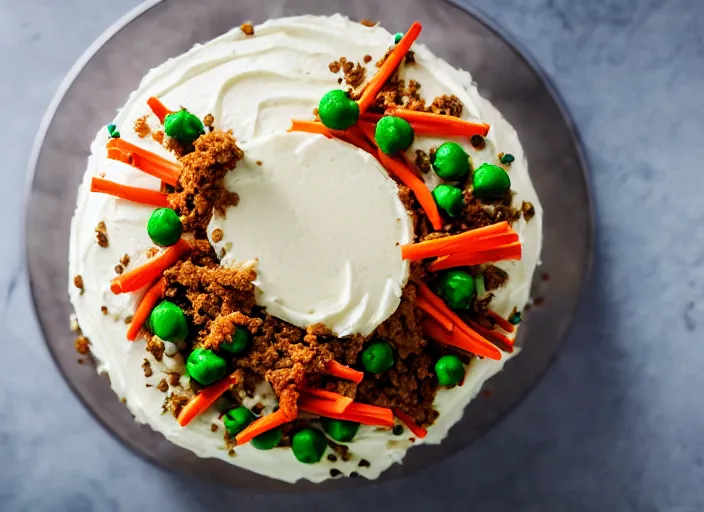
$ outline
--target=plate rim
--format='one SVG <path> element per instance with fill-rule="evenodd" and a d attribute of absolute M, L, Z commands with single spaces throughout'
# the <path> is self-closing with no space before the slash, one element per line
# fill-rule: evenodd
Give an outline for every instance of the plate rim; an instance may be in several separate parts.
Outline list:
<path fill-rule="evenodd" d="M 110 25 L 89 45 L 72 66 L 61 81 L 42 118 L 32 145 L 26 169 L 26 181 L 23 193 L 24 207 L 21 212 L 20 224 L 23 228 L 22 259 L 23 268 L 29 287 L 32 312 L 54 365 L 74 396 L 104 430 L 122 446 L 141 459 L 171 474 L 182 475 L 174 469 L 163 465 L 157 459 L 126 442 L 92 409 L 63 369 L 50 345 L 44 324 L 38 319 L 35 283 L 29 270 L 29 205 L 40 155 L 52 122 L 66 95 L 82 72 L 102 47 L 124 28 L 139 17 L 167 0 L 145 0 L 121 16 Z M 558 89 L 534 56 L 527 48 L 490 16 L 477 6 L 463 4 L 458 0 L 442 0 L 442 2 L 465 12 L 506 43 L 514 55 L 523 60 L 544 86 L 566 124 L 575 149 L 581 171 L 580 175 L 584 186 L 586 227 L 585 240 L 585 258 L 578 285 L 575 301 L 568 324 L 558 343 L 558 349 L 549 359 L 543 370 L 537 373 L 524 394 L 506 411 L 500 414 L 490 428 L 483 431 L 472 442 L 482 437 L 505 420 L 535 389 L 553 365 L 574 329 L 576 313 L 582 305 L 594 265 L 596 234 L 596 208 L 591 181 L 591 169 L 580 131 Z M 260 475 L 278 484 L 275 493 L 293 493 L 302 482 L 309 490 L 311 482 L 301 481 L 290 483 Z M 348 481 L 348 489 L 380 484 L 378 480 L 357 479 L 353 481 Z M 316 484 L 316 492 L 331 491 Z M 397 475 L 388 481 L 403 479 L 406 475 Z M 436 466 L 442 459 L 438 459 L 431 463 Z M 230 487 L 223 483 L 215 482 L 219 486 Z M 251 492 L 260 493 L 266 492 L 259 489 Z"/>

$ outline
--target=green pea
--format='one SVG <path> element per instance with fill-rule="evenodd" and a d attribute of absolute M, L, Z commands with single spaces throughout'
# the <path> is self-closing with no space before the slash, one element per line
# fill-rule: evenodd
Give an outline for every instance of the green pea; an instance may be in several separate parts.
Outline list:
<path fill-rule="evenodd" d="M 250 344 L 251 334 L 245 327 L 237 327 L 231 341 L 219 344 L 221 349 L 231 353 L 236 354 L 243 352 Z"/>
<path fill-rule="evenodd" d="M 159 208 L 152 213 L 147 224 L 147 231 L 150 238 L 155 244 L 163 247 L 175 244 L 181 237 L 183 231 L 183 227 L 179 217 L 174 210 L 167 208 Z"/>
<path fill-rule="evenodd" d="M 350 442 L 355 436 L 359 428 L 360 424 L 352 421 L 332 419 L 328 418 L 321 418 L 321 423 L 325 431 L 331 438 L 337 442 Z"/>
<path fill-rule="evenodd" d="M 300 462 L 308 464 L 313 464 L 320 461 L 327 447 L 327 441 L 322 432 L 312 428 L 306 428 L 295 433 L 292 438 L 291 445 L 294 456 Z"/>
<path fill-rule="evenodd" d="M 436 285 L 436 290 L 438 294 L 451 308 L 460 309 L 469 309 L 475 294 L 475 282 L 472 276 L 468 272 L 457 269 L 452 269 L 442 274 L 439 279 Z"/>
<path fill-rule="evenodd" d="M 393 351 L 390 345 L 385 341 L 375 341 L 368 345 L 364 350 L 362 354 L 362 363 L 366 370 L 372 373 L 381 373 L 393 367 L 394 363 Z"/>
<path fill-rule="evenodd" d="M 185 109 L 180 110 L 167 115 L 164 120 L 164 130 L 167 136 L 175 139 L 183 145 L 190 146 L 201 135 L 205 133 L 204 126 L 201 120 L 196 116 Z"/>
<path fill-rule="evenodd" d="M 465 369 L 460 359 L 454 355 L 444 355 L 436 362 L 435 369 L 439 384 L 442 386 L 453 386 L 461 381 L 465 375 Z"/>
<path fill-rule="evenodd" d="M 510 153 L 506 153 L 501 156 L 500 161 L 503 164 L 508 165 L 515 161 L 515 157 L 511 154 Z"/>
<path fill-rule="evenodd" d="M 223 420 L 225 427 L 230 436 L 234 437 L 247 427 L 255 418 L 252 412 L 247 407 L 242 406 L 228 410 L 223 418 Z"/>
<path fill-rule="evenodd" d="M 192 351 L 187 360 L 186 369 L 191 378 L 195 380 L 199 383 L 206 386 L 215 382 L 224 377 L 227 371 L 227 364 L 225 360 L 210 350 L 202 348 L 197 348 Z"/>
<path fill-rule="evenodd" d="M 267 431 L 252 439 L 251 443 L 253 447 L 259 450 L 269 450 L 275 448 L 281 441 L 283 437 L 283 431 L 281 427 L 277 427 L 277 428 Z"/>
<path fill-rule="evenodd" d="M 446 212 L 451 217 L 455 217 L 460 214 L 464 206 L 463 193 L 461 189 L 452 185 L 446 184 L 440 184 L 433 190 L 432 195 L 439 208 Z"/>
<path fill-rule="evenodd" d="M 318 114 L 323 124 L 327 127 L 332 129 L 343 130 L 348 128 L 356 123 L 359 118 L 360 113 L 358 104 L 349 97 L 348 93 L 342 90 L 337 89 L 327 92 L 321 99 L 318 108 Z"/>
<path fill-rule="evenodd" d="M 477 197 L 488 197 L 501 195 L 510 190 L 511 184 L 510 178 L 507 172 L 502 168 L 495 165 L 485 163 L 475 170 L 473 178 L 473 195 Z"/>
<path fill-rule="evenodd" d="M 167 301 L 163 301 L 154 308 L 151 313 L 149 319 L 148 324 L 152 332 L 161 339 L 172 342 L 179 342 L 185 340 L 188 335 L 188 321 L 182 309 L 172 302 Z"/>
<path fill-rule="evenodd" d="M 521 312 L 517 311 L 507 320 L 512 324 L 517 325 L 521 322 L 522 318 L 522 316 Z"/>
<path fill-rule="evenodd" d="M 399 43 L 404 36 L 404 34 L 403 32 L 399 32 L 394 35 L 394 43 L 397 44 Z"/>
<path fill-rule="evenodd" d="M 457 181 L 462 179 L 469 174 L 470 168 L 469 156 L 459 144 L 452 142 L 445 142 L 437 148 L 432 166 L 439 177 L 448 180 Z"/>
<path fill-rule="evenodd" d="M 408 148 L 412 144 L 414 137 L 414 132 L 410 124 L 406 120 L 399 117 L 391 116 L 383 116 L 377 123 L 375 131 L 375 140 L 380 149 L 386 154 L 391 155 Z"/>

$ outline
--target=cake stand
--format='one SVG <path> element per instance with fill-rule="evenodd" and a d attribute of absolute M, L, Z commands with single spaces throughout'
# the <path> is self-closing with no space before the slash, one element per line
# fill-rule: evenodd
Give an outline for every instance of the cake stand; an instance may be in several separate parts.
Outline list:
<path fill-rule="evenodd" d="M 69 224 L 74 208 L 77 189 L 85 169 L 90 144 L 97 130 L 110 120 L 149 69 L 248 20 L 258 23 L 270 18 L 298 14 L 331 14 L 340 12 L 352 18 L 378 20 L 392 32 L 405 30 L 416 18 L 424 24 L 422 42 L 454 66 L 469 70 L 478 82 L 480 93 L 494 103 L 518 132 L 530 164 L 531 176 L 545 210 L 543 257 L 533 285 L 533 297 L 538 298 L 522 324 L 518 344 L 525 347 L 521 354 L 507 363 L 505 370 L 485 384 L 485 392 L 468 406 L 464 416 L 441 445 L 411 448 L 401 466 L 397 464 L 381 475 L 382 481 L 416 472 L 466 447 L 494 426 L 524 398 L 553 361 L 570 326 L 593 255 L 593 225 L 586 164 L 575 128 L 555 91 L 541 70 L 504 34 L 479 13 L 448 2 L 355 0 L 258 0 L 171 0 L 147 2 L 117 22 L 88 49 L 66 78 L 47 113 L 36 142 L 30 170 L 33 175 L 27 208 L 27 258 L 34 304 L 49 349 L 66 382 L 101 424 L 133 451 L 164 468 L 250 490 L 283 490 L 328 489 L 366 485 L 363 479 L 332 479 L 317 485 L 306 482 L 291 485 L 256 475 L 216 459 L 201 459 L 136 422 L 110 389 L 108 379 L 97 374 L 91 365 L 78 365 L 68 318 L 72 312 L 67 293 Z"/>

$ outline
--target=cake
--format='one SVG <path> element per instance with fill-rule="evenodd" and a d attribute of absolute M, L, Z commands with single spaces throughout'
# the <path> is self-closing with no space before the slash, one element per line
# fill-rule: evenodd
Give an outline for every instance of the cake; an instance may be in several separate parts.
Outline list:
<path fill-rule="evenodd" d="M 418 41 L 420 23 L 395 36 L 377 24 L 334 17 L 302 16 L 270 20 L 256 27 L 247 23 L 150 71 L 113 120 L 94 139 L 71 228 L 68 292 L 76 313 L 77 349 L 90 355 L 139 423 L 146 424 L 175 444 L 202 457 L 215 457 L 249 471 L 288 482 L 357 476 L 374 479 L 416 445 L 440 443 L 482 387 L 518 350 L 514 343 L 541 249 L 541 210 L 517 133 L 491 104 L 480 96 L 468 72 L 451 67 Z"/>

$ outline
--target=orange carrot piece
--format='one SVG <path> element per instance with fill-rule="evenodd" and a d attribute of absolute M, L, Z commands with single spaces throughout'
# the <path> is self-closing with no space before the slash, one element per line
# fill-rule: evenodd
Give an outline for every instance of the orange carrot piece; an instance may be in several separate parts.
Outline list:
<path fill-rule="evenodd" d="M 497 325 L 505 331 L 509 333 L 515 333 L 516 327 L 507 320 L 497 313 L 493 311 L 488 311 L 488 315 L 493 321 Z"/>
<path fill-rule="evenodd" d="M 324 135 L 329 138 L 337 138 L 355 146 L 376 156 L 376 151 L 366 140 L 362 133 L 354 126 L 347 130 L 333 130 L 326 127 L 321 122 L 317 121 L 301 120 L 294 119 L 290 121 L 292 124 L 288 131 L 291 132 L 299 132 L 319 134 Z"/>
<path fill-rule="evenodd" d="M 108 151 L 112 148 L 121 150 L 128 153 L 132 154 L 132 156 L 137 155 L 148 161 L 155 166 L 163 168 L 165 172 L 170 173 L 178 179 L 180 172 L 180 168 L 178 163 L 169 160 L 136 145 L 128 142 L 121 138 L 112 138 L 107 144 Z"/>
<path fill-rule="evenodd" d="M 503 221 L 486 227 L 470 230 L 460 234 L 435 239 L 413 244 L 407 244 L 401 247 L 403 259 L 417 260 L 432 257 L 445 255 L 449 253 L 448 248 L 453 249 L 468 247 L 468 242 L 475 241 L 492 236 L 510 233 L 515 233 L 510 227 L 507 222 Z"/>
<path fill-rule="evenodd" d="M 337 413 L 343 413 L 353 401 L 352 399 L 343 395 L 327 390 L 316 388 L 301 387 L 299 390 L 301 394 L 305 394 L 307 396 L 315 397 L 331 401 L 331 405 Z"/>
<path fill-rule="evenodd" d="M 392 408 L 393 412 L 396 417 L 417 437 L 423 439 L 427 434 L 427 430 L 418 426 L 413 419 L 413 418 L 404 412 L 397 408 Z"/>
<path fill-rule="evenodd" d="M 432 304 L 424 298 L 419 296 L 416 300 L 415 304 L 428 315 L 437 323 L 443 327 L 446 331 L 451 332 L 454 327 L 453 323 L 444 313 L 439 310 Z"/>
<path fill-rule="evenodd" d="M 147 100 L 147 104 L 155 115 L 159 118 L 160 121 L 163 125 L 165 117 L 169 114 L 173 112 L 163 105 L 163 104 L 157 97 L 151 97 Z"/>
<path fill-rule="evenodd" d="M 362 131 L 358 126 L 354 125 L 342 132 L 342 137 L 346 138 L 348 142 L 367 152 L 376 157 L 376 150 L 374 146 L 368 142 L 366 137 Z"/>
<path fill-rule="evenodd" d="M 167 248 L 163 253 L 156 257 L 152 258 L 143 265 L 128 272 L 122 274 L 113 279 L 111 283 L 111 291 L 115 294 L 125 293 L 135 291 L 150 283 L 152 283 L 162 275 L 164 271 L 172 266 L 191 250 L 191 245 L 186 239 L 181 239 L 175 244 Z"/>
<path fill-rule="evenodd" d="M 360 114 L 364 114 L 372 104 L 386 82 L 393 74 L 404 59 L 411 47 L 420 34 L 422 27 L 420 23 L 414 22 L 396 46 L 391 51 L 388 56 L 375 75 L 368 82 L 358 101 Z"/>
<path fill-rule="evenodd" d="M 265 416 L 261 417 L 253 422 L 236 436 L 237 445 L 242 445 L 252 440 L 253 438 L 291 421 L 295 419 L 286 414 L 283 409 L 278 409 L 278 410 Z"/>
<path fill-rule="evenodd" d="M 443 222 L 436 203 L 430 191 L 425 184 L 403 161 L 385 154 L 377 147 L 377 157 L 382 166 L 391 174 L 395 176 L 413 191 L 416 197 L 423 208 L 434 229 L 438 230 L 442 228 Z M 368 140 L 376 146 L 374 134 L 374 127 L 371 123 L 363 122 L 358 122 L 358 125 Z"/>
<path fill-rule="evenodd" d="M 332 406 L 333 402 L 329 400 L 303 395 L 299 399 L 298 404 L 299 410 L 320 416 L 343 420 L 353 421 L 368 425 L 376 426 L 393 427 L 393 414 L 391 409 L 353 402 L 346 409 L 343 413 L 336 412 Z"/>
<path fill-rule="evenodd" d="M 322 122 L 310 120 L 305 120 L 291 119 L 291 126 L 288 130 L 288 132 L 301 132 L 319 134 L 324 135 L 329 138 L 332 138 L 331 130 L 326 127 Z"/>
<path fill-rule="evenodd" d="M 204 412 L 209 408 L 226 392 L 234 385 L 238 383 L 240 378 L 239 372 L 235 372 L 229 376 L 202 390 L 188 401 L 179 414 L 177 420 L 180 426 L 184 427 L 189 424 L 192 420 Z"/>
<path fill-rule="evenodd" d="M 471 337 L 465 332 L 460 329 L 454 329 L 451 333 L 446 331 L 438 324 L 432 320 L 424 320 L 421 324 L 424 333 L 435 341 L 444 345 L 451 346 L 473 354 L 491 359 L 497 360 L 501 360 L 501 353 L 499 349 L 485 340 L 487 345 L 485 346 L 477 342 L 475 338 Z"/>
<path fill-rule="evenodd" d="M 507 348 L 509 352 L 513 352 L 514 339 L 510 338 L 495 330 L 489 329 L 472 320 L 468 320 L 469 326 L 475 331 L 485 337 L 493 341 L 501 344 Z"/>
<path fill-rule="evenodd" d="M 180 173 L 178 172 L 174 172 L 171 168 L 167 168 L 157 164 L 150 160 L 138 154 L 131 154 L 131 165 L 147 174 L 151 175 L 172 186 L 177 186 Z"/>
<path fill-rule="evenodd" d="M 330 360 L 325 363 L 325 372 L 328 374 L 342 379 L 349 380 L 358 384 L 362 382 L 364 376 L 363 372 L 351 368 L 333 360 Z"/>
<path fill-rule="evenodd" d="M 118 148 L 108 147 L 108 158 L 114 160 L 120 161 L 127 164 L 132 165 L 131 158 L 131 154 Z"/>
<path fill-rule="evenodd" d="M 511 231 L 506 233 L 488 236 L 481 238 L 459 238 L 463 234 L 436 239 L 438 241 L 443 240 L 444 244 L 436 244 L 430 247 L 423 242 L 415 244 L 409 244 L 402 247 L 402 255 L 408 256 L 405 259 L 417 260 L 426 258 L 455 255 L 468 257 L 472 254 L 482 251 L 493 249 L 515 243 L 519 241 L 519 237 L 517 233 Z"/>
<path fill-rule="evenodd" d="M 359 119 L 363 121 L 371 122 L 373 123 L 377 123 L 383 116 L 383 114 L 379 114 L 375 113 L 366 112 L 362 114 L 361 114 Z"/>
<path fill-rule="evenodd" d="M 477 355 L 486 357 L 497 360 L 501 359 L 501 354 L 499 350 L 487 340 L 472 330 L 436 295 L 435 295 L 425 283 L 418 283 L 420 296 L 428 301 L 453 322 L 454 328 L 452 332 L 448 334 L 446 331 L 442 331 L 444 338 L 440 339 L 436 338 L 437 341 L 455 346 L 471 352 Z M 430 324 L 440 327 L 440 325 L 434 322 L 424 322 L 424 325 Z M 449 340 L 448 342 L 442 340 Z"/>
<path fill-rule="evenodd" d="M 91 192 L 103 193 L 137 203 L 161 207 L 168 207 L 168 202 L 167 195 L 158 191 L 124 185 L 111 181 L 100 178 L 94 177 L 91 182 Z"/>
<path fill-rule="evenodd" d="M 166 280 L 162 278 L 148 290 L 140 302 L 135 312 L 127 332 L 127 339 L 131 341 L 135 340 L 142 327 L 148 318 L 151 312 L 157 303 L 163 296 L 166 289 Z"/>
<path fill-rule="evenodd" d="M 486 136 L 489 132 L 490 126 L 485 123 L 475 123 L 452 116 L 437 114 L 430 112 L 415 111 L 406 109 L 392 108 L 386 110 L 385 114 L 403 118 L 411 123 L 415 131 L 420 134 L 425 130 L 424 134 L 451 135 L 466 136 L 470 137 L 476 135 Z M 433 132 L 432 129 L 437 129 L 441 132 Z"/>
<path fill-rule="evenodd" d="M 514 243 L 490 249 L 481 250 L 476 252 L 471 252 L 466 254 L 458 253 L 437 259 L 428 266 L 428 270 L 434 272 L 460 266 L 473 266 L 491 262 L 495 262 L 509 260 L 517 260 L 521 259 L 522 253 L 522 246 L 519 241 Z"/>

